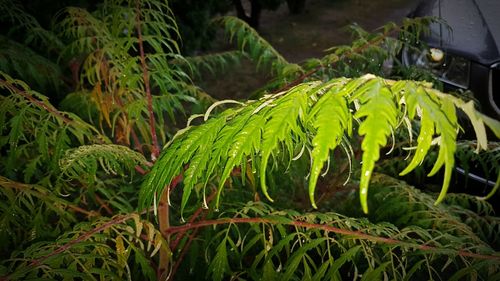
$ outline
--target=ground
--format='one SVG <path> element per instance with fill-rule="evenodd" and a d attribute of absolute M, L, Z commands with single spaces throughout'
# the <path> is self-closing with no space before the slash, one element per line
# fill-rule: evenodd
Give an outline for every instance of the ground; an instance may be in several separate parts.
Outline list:
<path fill-rule="evenodd" d="M 289 61 L 298 63 L 308 58 L 317 57 L 322 57 L 326 48 L 343 44 L 348 44 L 352 39 L 346 27 L 351 24 L 356 23 L 367 30 L 372 31 L 390 21 L 399 22 L 416 6 L 419 0 L 307 0 L 305 11 L 299 15 L 291 15 L 284 4 L 276 11 L 263 10 L 259 33 L 267 40 Z M 247 62 L 243 62 L 241 66 L 233 69 L 228 73 L 222 76 L 207 76 L 201 84 L 202 88 L 212 95 L 217 98 L 243 99 L 268 81 L 269 77 L 261 73 L 255 71 L 255 66 Z M 223 48 L 220 44 L 216 44 L 215 50 Z M 224 76 L 224 80 L 219 78 Z"/>

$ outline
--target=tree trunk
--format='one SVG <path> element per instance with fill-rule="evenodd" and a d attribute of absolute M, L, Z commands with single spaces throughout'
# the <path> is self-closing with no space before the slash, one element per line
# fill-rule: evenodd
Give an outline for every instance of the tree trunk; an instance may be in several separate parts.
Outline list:
<path fill-rule="evenodd" d="M 247 14 L 241 0 L 233 0 L 233 3 L 235 7 L 237 14 L 238 17 L 246 22 L 252 27 L 256 29 L 258 29 L 259 25 L 261 12 L 262 10 L 262 6 L 260 2 L 260 0 L 250 0 L 251 7 L 250 8 L 250 15 Z"/>
<path fill-rule="evenodd" d="M 289 11 L 292 14 L 299 14 L 303 12 L 305 7 L 305 4 L 306 0 L 287 0 L 287 3 Z"/>

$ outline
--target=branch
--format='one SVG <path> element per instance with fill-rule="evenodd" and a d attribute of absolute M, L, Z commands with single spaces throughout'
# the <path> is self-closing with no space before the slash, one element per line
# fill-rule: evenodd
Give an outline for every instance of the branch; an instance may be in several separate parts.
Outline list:
<path fill-rule="evenodd" d="M 158 214 L 159 230 L 160 232 L 167 242 L 168 246 L 170 243 L 170 235 L 168 232 L 170 225 L 169 199 L 170 193 L 178 184 L 184 178 L 182 173 L 175 177 L 171 184 L 168 185 L 166 189 L 164 189 L 161 195 L 158 207 Z M 165 275 L 168 271 L 171 259 L 171 251 L 166 251 L 162 249 L 160 253 L 159 263 L 157 269 L 157 276 L 159 280 L 163 280 Z"/>
<path fill-rule="evenodd" d="M 54 251 L 47 255 L 35 260 L 31 261 L 28 266 L 38 266 L 42 264 L 46 260 L 51 257 L 66 251 L 75 245 L 88 239 L 93 235 L 105 230 L 113 226 L 124 222 L 132 218 L 135 213 L 123 216 L 119 216 L 112 220 L 107 222 L 102 225 L 87 232 L 75 239 L 61 246 Z"/>
<path fill-rule="evenodd" d="M 52 257 L 68 250 L 72 247 L 79 243 L 83 242 L 91 237 L 96 234 L 110 228 L 115 225 L 122 223 L 132 218 L 138 214 L 142 215 L 149 212 L 153 211 L 152 206 L 151 208 L 144 210 L 140 212 L 136 212 L 125 215 L 118 216 L 111 220 L 87 232 L 65 244 L 61 246 L 54 251 L 47 255 L 41 257 L 37 259 L 31 260 L 27 266 L 32 267 L 41 266 L 43 262 Z M 10 276 L 0 276 L 0 280 L 10 280 Z"/>
<path fill-rule="evenodd" d="M 65 116 L 55 108 L 54 107 L 44 103 L 41 101 L 35 98 L 29 94 L 25 91 L 18 88 L 11 83 L 5 80 L 0 78 L 0 83 L 4 86 L 10 89 L 11 91 L 16 93 L 20 95 L 28 100 L 32 103 L 39 107 L 40 107 L 52 114 L 62 119 L 65 123 L 69 124 L 70 123 L 74 121 Z"/>
<path fill-rule="evenodd" d="M 136 3 L 136 27 L 138 35 L 138 40 L 140 56 L 141 66 L 142 66 L 143 78 L 146 92 L 147 104 L 149 115 L 149 123 L 151 132 L 152 140 L 152 148 L 151 157 L 153 162 L 158 158 L 160 151 L 155 125 L 155 118 L 153 110 L 153 103 L 151 91 L 150 86 L 149 75 L 146 62 L 144 49 L 143 44 L 143 39 L 142 35 L 140 15 L 139 10 L 140 12 L 139 0 Z"/>
<path fill-rule="evenodd" d="M 179 257 L 175 263 L 169 276 L 168 280 L 174 280 L 174 277 L 185 256 L 191 245 L 199 230 L 199 228 L 197 228 L 190 234 L 187 243 L 185 244 Z M 202 217 L 201 220 L 204 220 L 208 214 L 207 212 L 204 212 Z M 216 194 L 215 192 L 214 195 Z"/>
<path fill-rule="evenodd" d="M 171 243 L 170 247 L 173 252 L 177 247 L 181 240 L 184 236 L 186 232 L 180 232 L 176 237 L 176 239 Z M 204 209 L 201 207 L 199 207 L 191 217 L 189 221 L 188 222 L 189 224 L 194 223 L 194 222 L 200 215 L 203 211 Z M 210 203 L 213 199 L 217 193 L 217 192 L 216 188 L 207 198 L 207 203 Z"/>
<path fill-rule="evenodd" d="M 292 221 L 285 223 L 275 220 L 264 218 L 223 218 L 225 219 L 200 221 L 200 222 L 182 225 L 169 228 L 168 232 L 171 233 L 183 232 L 192 229 L 223 224 L 252 223 L 263 223 L 289 225 L 307 228 L 318 229 L 343 235 L 350 236 L 354 238 L 371 241 L 373 242 L 392 245 L 405 246 L 424 251 L 431 251 L 442 250 L 442 248 L 420 244 L 415 244 L 402 241 L 395 239 L 376 236 L 364 233 L 360 231 L 347 230 L 323 224 L 317 224 L 299 221 Z M 458 256 L 469 257 L 479 259 L 500 261 L 500 256 L 481 254 L 474 253 L 462 250 L 454 250 Z M 450 251 L 452 249 L 446 249 L 446 251 Z"/>
<path fill-rule="evenodd" d="M 20 192 L 30 193 L 35 195 L 35 197 L 46 200 L 51 202 L 47 204 L 55 204 L 53 205 L 59 204 L 65 207 L 74 211 L 85 215 L 90 218 L 90 217 L 94 217 L 99 216 L 98 212 L 92 211 L 87 210 L 58 197 L 50 197 L 46 192 L 42 192 L 36 189 L 36 185 L 27 184 L 13 181 L 5 177 L 0 176 L 0 186 L 4 187 L 18 190 Z"/>

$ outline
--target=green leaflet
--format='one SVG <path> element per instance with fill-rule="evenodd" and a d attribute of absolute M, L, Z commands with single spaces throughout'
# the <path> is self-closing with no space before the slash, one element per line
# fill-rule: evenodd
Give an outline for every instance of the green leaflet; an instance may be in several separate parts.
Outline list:
<path fill-rule="evenodd" d="M 392 93 L 389 88 L 385 87 L 380 79 L 374 79 L 373 86 L 360 95 L 359 98 L 362 104 L 360 108 L 353 117 L 358 118 L 366 117 L 360 124 L 358 132 L 360 136 L 364 136 L 362 143 L 363 156 L 362 157 L 362 167 L 360 183 L 360 198 L 362 207 L 364 212 L 368 213 L 367 199 L 369 183 L 375 163 L 379 158 L 380 154 L 379 149 L 386 145 L 388 137 L 394 129 L 397 123 L 398 108 L 394 102 Z M 362 89 L 368 85 L 371 81 L 363 85 Z"/>
<path fill-rule="evenodd" d="M 100 144 L 98 145 L 84 145 L 74 149 L 70 149 L 66 150 L 65 155 L 59 162 L 62 174 L 62 175 L 72 179 L 77 179 L 83 177 L 87 174 L 92 176 L 89 178 L 93 181 L 93 177 L 96 173 L 99 166 L 108 174 L 124 176 L 124 171 L 122 167 L 132 170 L 134 169 L 135 165 L 143 165 L 147 162 L 143 155 L 132 150 L 128 147 L 120 145 L 108 144 Z"/>
<path fill-rule="evenodd" d="M 234 167 L 242 164 L 246 161 L 246 157 L 257 152 L 260 146 L 262 129 L 265 123 L 265 118 L 260 115 L 252 115 L 245 124 L 241 131 L 234 135 L 234 140 L 228 153 L 228 158 L 226 162 L 221 176 L 216 204 L 218 206 L 220 196 L 219 196 L 224 184 Z"/>
<path fill-rule="evenodd" d="M 303 118 L 306 111 L 308 91 L 314 88 L 319 83 L 309 83 L 297 86 L 290 90 L 287 95 L 283 96 L 273 109 L 269 111 L 266 117 L 268 119 L 264 128 L 262 144 L 260 150 L 262 154 L 260 170 L 260 181 L 262 190 L 265 196 L 272 202 L 274 201 L 269 195 L 267 191 L 266 178 L 267 164 L 272 152 L 277 148 L 280 142 L 284 142 L 289 152 L 292 150 L 293 132 L 300 133 L 301 129 L 299 126 L 298 120 Z"/>
<path fill-rule="evenodd" d="M 296 251 L 291 255 L 287 263 L 284 268 L 285 270 L 284 274 L 281 278 L 281 280 L 290 280 L 295 272 L 296 272 L 300 262 L 304 262 L 306 264 L 305 260 L 307 256 L 307 252 L 312 249 L 325 242 L 328 238 L 319 238 L 308 242 L 303 245 Z"/>
<path fill-rule="evenodd" d="M 239 65 L 241 59 L 245 55 L 240 51 L 228 51 L 224 52 L 197 56 L 193 57 L 181 58 L 175 63 L 180 63 L 182 68 L 186 68 L 198 78 L 202 78 L 202 70 L 209 71 L 212 75 L 216 75 L 218 70 L 224 72 L 228 68 L 234 66 Z"/>
<path fill-rule="evenodd" d="M 222 127 L 225 121 L 224 116 L 208 120 L 204 126 L 199 126 L 194 128 L 187 134 L 180 138 L 182 141 L 173 142 L 171 146 L 166 149 L 165 153 L 160 158 L 157 162 L 164 165 L 155 165 L 155 169 L 161 169 L 159 173 L 152 170 L 149 182 L 155 182 L 158 188 L 148 191 L 148 205 L 152 200 L 153 196 L 160 196 L 164 189 L 174 178 L 182 173 L 183 166 L 194 159 L 194 168 L 189 167 L 186 171 L 186 175 L 190 175 L 191 179 L 186 179 L 181 207 L 183 209 L 190 195 L 192 187 L 196 183 L 196 179 L 202 175 L 207 164 L 209 154 L 207 152 L 209 147 L 211 147 L 216 135 Z M 146 203 L 144 200 L 140 202 Z"/>
<path fill-rule="evenodd" d="M 179 160 L 186 159 L 191 159 L 188 167 L 184 174 L 184 183 L 183 194 L 181 204 L 181 215 L 185 207 L 190 196 L 193 186 L 197 183 L 199 178 L 203 176 L 205 170 L 210 159 L 210 151 L 219 131 L 222 127 L 225 120 L 221 118 L 213 119 L 213 122 L 207 122 L 207 124 L 211 124 L 211 126 L 206 126 L 204 130 L 199 130 L 198 134 L 193 134 L 196 139 L 193 147 L 189 148 L 185 153 L 189 152 L 192 153 L 184 158 L 184 154 Z M 194 157 L 190 157 L 194 154 Z"/>
<path fill-rule="evenodd" d="M 258 69 L 263 66 L 267 66 L 271 68 L 271 71 L 280 74 L 285 74 L 288 72 L 303 72 L 302 68 L 298 65 L 289 63 L 280 53 L 276 51 L 272 45 L 261 37 L 256 31 L 245 22 L 237 17 L 227 16 L 215 18 L 214 23 L 222 25 L 227 35 L 229 35 L 229 41 L 233 41 L 235 36 L 240 51 L 246 54 L 254 61 L 255 61 Z"/>
<path fill-rule="evenodd" d="M 486 133 L 485 126 L 486 125 L 491 129 L 497 138 L 500 138 L 500 122 L 489 117 L 481 113 L 475 109 L 473 101 L 466 102 L 456 97 L 450 95 L 446 95 L 437 91 L 433 89 L 428 89 L 432 94 L 444 100 L 448 100 L 452 102 L 456 107 L 461 109 L 467 116 L 471 122 L 473 126 L 476 135 L 477 141 L 477 147 L 476 152 L 483 150 L 487 150 L 487 137 Z"/>
<path fill-rule="evenodd" d="M 227 239 L 224 239 L 217 247 L 217 253 L 215 256 L 208 269 L 208 272 L 211 273 L 211 279 L 213 280 L 220 281 L 223 279 L 224 275 L 230 272 L 231 272 L 228 259 L 226 243 Z"/>
<path fill-rule="evenodd" d="M 167 184 L 171 183 L 175 176 L 182 172 L 182 164 L 175 163 L 176 157 L 175 157 L 177 149 L 184 143 L 181 140 L 185 139 L 185 135 L 181 135 L 170 144 L 162 153 L 141 187 L 139 195 L 139 208 L 142 209 L 147 207 L 152 204 L 154 198 L 160 196 Z"/>
<path fill-rule="evenodd" d="M 495 184 L 493 188 L 487 195 L 483 197 L 479 197 L 478 199 L 482 200 L 486 200 L 490 198 L 496 193 L 500 186 L 500 173 L 499 173 L 496 180 Z"/>
<path fill-rule="evenodd" d="M 414 169 L 421 164 L 424 158 L 431 146 L 432 138 L 434 134 L 434 123 L 431 118 L 429 114 L 426 110 L 422 110 L 421 123 L 420 132 L 417 141 L 416 153 L 415 154 L 411 161 L 408 165 L 400 174 L 402 176 L 410 172 Z"/>
<path fill-rule="evenodd" d="M 362 275 L 361 281 L 376 280 L 380 280 L 381 278 L 381 276 L 380 276 L 384 271 L 385 267 L 386 267 L 392 263 L 390 262 L 386 262 L 374 269 L 370 268 Z"/>
<path fill-rule="evenodd" d="M 259 102 L 242 107 L 240 110 L 236 110 L 229 118 L 230 118 L 229 122 L 222 128 L 217 137 L 217 139 L 212 148 L 211 153 L 212 162 L 208 164 L 207 172 L 204 178 L 204 183 L 203 188 L 205 189 L 211 175 L 216 169 L 223 174 L 219 180 L 220 182 L 216 200 L 216 205 L 218 208 L 221 193 L 225 182 L 229 176 L 233 168 L 238 165 L 242 165 L 242 161 L 246 161 L 246 159 L 241 158 L 238 160 L 233 162 L 230 168 L 228 164 L 223 165 L 229 161 L 228 158 L 233 154 L 228 151 L 234 147 L 233 142 L 237 139 L 236 135 L 241 133 L 241 130 L 245 130 L 245 128 L 248 124 L 250 118 L 255 108 L 259 103 Z M 226 165 L 228 170 L 226 174 L 223 170 Z"/>
<path fill-rule="evenodd" d="M 500 138 L 500 122 L 487 116 L 480 113 L 476 113 L 481 116 L 482 121 L 491 129 L 497 138 Z"/>
<path fill-rule="evenodd" d="M 411 163 L 400 173 L 403 175 L 411 171 L 420 164 L 430 148 L 430 141 L 434 134 L 435 127 L 435 133 L 439 135 L 438 143 L 440 148 L 437 159 L 432 170 L 428 175 L 431 176 L 438 172 L 441 167 L 445 164 L 445 172 L 441 192 L 436 202 L 436 205 L 443 200 L 448 188 L 454 163 L 454 155 L 456 148 L 456 138 L 458 126 L 456 122 L 456 117 L 455 108 L 451 100 L 445 96 L 441 98 L 427 91 L 423 87 L 419 87 L 414 91 L 408 92 L 405 96 L 407 105 L 410 110 L 410 118 L 414 117 L 414 110 L 421 110 L 422 122 L 417 149 Z"/>
<path fill-rule="evenodd" d="M 441 114 L 445 113 L 436 125 L 436 131 L 441 137 L 440 141 L 438 142 L 440 147 L 437 159 L 432 169 L 427 176 L 431 176 L 438 172 L 441 167 L 445 164 L 445 172 L 441 191 L 435 203 L 436 204 L 440 203 L 446 195 L 455 161 L 454 154 L 456 150 L 456 138 L 458 130 L 457 118 L 455 112 L 455 108 L 450 100 L 442 100 L 441 110 Z"/>
<path fill-rule="evenodd" d="M 334 150 L 341 140 L 346 130 L 349 136 L 352 125 L 352 118 L 347 106 L 346 101 L 344 96 L 338 94 L 339 87 L 334 87 L 324 94 L 311 110 L 314 120 L 314 127 L 318 129 L 316 135 L 312 141 L 313 149 L 311 154 L 312 160 L 311 171 L 309 183 L 309 195 L 312 206 L 317 209 L 314 198 L 315 189 L 318 177 L 322 170 L 325 162 L 328 158 L 330 154 L 330 150 Z"/>

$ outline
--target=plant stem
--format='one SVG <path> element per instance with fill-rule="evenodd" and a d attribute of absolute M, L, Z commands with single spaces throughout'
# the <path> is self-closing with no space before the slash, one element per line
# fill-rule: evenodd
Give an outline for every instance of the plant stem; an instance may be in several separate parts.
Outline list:
<path fill-rule="evenodd" d="M 153 162 L 158 158 L 160 151 L 155 125 L 156 123 L 153 108 L 153 103 L 151 91 L 150 87 L 149 74 L 147 68 L 143 43 L 140 14 L 140 8 L 139 1 L 136 1 L 136 26 L 138 38 L 139 51 L 144 83 L 146 94 L 148 111 L 149 115 L 149 122 L 152 140 L 152 145 L 151 158 Z"/>
<path fill-rule="evenodd" d="M 197 228 L 190 234 L 187 243 L 185 244 L 179 257 L 175 263 L 173 267 L 169 277 L 168 280 L 173 280 L 176 273 L 184 258 L 184 257 L 189 249 L 192 242 L 196 236 L 199 230 L 199 228 Z M 201 220 L 205 219 L 208 213 L 204 211 L 202 219 Z M 216 194 L 215 192 L 214 195 Z"/>
<path fill-rule="evenodd" d="M 158 210 L 159 229 L 161 234 L 163 235 L 168 245 L 170 245 L 170 235 L 169 231 L 170 227 L 169 216 L 169 194 L 177 185 L 183 178 L 182 174 L 180 174 L 174 178 L 174 180 L 163 191 L 159 201 Z M 158 280 L 166 280 L 166 274 L 169 274 L 169 268 L 171 257 L 171 250 L 160 250 L 160 255 L 159 262 L 157 270 L 157 276 Z"/>
<path fill-rule="evenodd" d="M 160 233 L 167 233 L 170 227 L 169 216 L 169 211 L 168 198 L 170 190 L 169 188 L 165 188 L 161 196 L 158 207 L 158 216 Z M 159 262 L 157 270 L 157 274 L 158 280 L 165 280 L 164 276 L 168 273 L 168 270 L 170 262 L 171 255 L 171 251 L 167 251 L 160 249 L 159 257 Z M 170 234 L 168 234 L 164 236 L 168 246 L 170 243 Z"/>
<path fill-rule="evenodd" d="M 37 106 L 42 108 L 52 114 L 60 118 L 66 123 L 68 124 L 72 122 L 73 120 L 65 116 L 60 112 L 52 106 L 49 104 L 45 104 L 44 102 L 37 99 L 31 95 L 26 93 L 26 91 L 20 89 L 15 86 L 11 83 L 0 78 L 0 84 L 1 84 L 6 87 L 13 91 L 22 96 Z"/>
<path fill-rule="evenodd" d="M 66 251 L 73 246 L 88 239 L 93 235 L 105 230 L 113 226 L 114 225 L 122 223 L 132 218 L 135 213 L 123 216 L 119 216 L 112 220 L 106 223 L 87 232 L 75 239 L 65 244 L 58 248 L 54 251 L 47 255 L 35 260 L 31 261 L 28 266 L 38 266 L 42 264 L 46 260 L 51 257 Z"/>
<path fill-rule="evenodd" d="M 31 260 L 26 266 L 31 267 L 41 266 L 43 262 L 52 257 L 68 250 L 77 244 L 83 242 L 91 237 L 96 234 L 110 228 L 115 225 L 122 223 L 128 220 L 133 219 L 135 215 L 139 214 L 140 215 L 153 211 L 152 207 L 139 212 L 135 212 L 125 215 L 120 215 L 109 221 L 89 231 L 84 233 L 80 236 L 59 247 L 54 251 L 47 255 L 41 257 L 37 259 Z M 7 276 L 0 276 L 0 280 L 10 280 L 10 278 L 7 274 Z"/>
<path fill-rule="evenodd" d="M 429 245 L 409 243 L 395 239 L 376 236 L 364 233 L 360 231 L 348 230 L 335 227 L 323 224 L 318 224 L 299 221 L 292 221 L 285 223 L 279 221 L 266 218 L 223 218 L 225 219 L 213 220 L 208 220 L 169 228 L 168 233 L 175 233 L 203 227 L 224 224 L 251 223 L 259 223 L 280 224 L 289 225 L 307 228 L 320 229 L 328 232 L 332 232 L 343 235 L 349 236 L 355 239 L 359 239 L 372 241 L 378 243 L 403 246 L 409 247 L 424 251 L 435 251 L 440 250 L 455 251 L 458 256 L 487 260 L 495 260 L 500 261 L 500 256 L 473 253 L 465 250 L 457 250 L 445 249 Z"/>
<path fill-rule="evenodd" d="M 181 232 L 177 234 L 176 238 L 170 245 L 171 250 L 174 251 L 177 247 L 181 240 L 184 236 L 186 232 Z M 201 207 L 199 207 L 191 217 L 188 223 L 193 223 L 202 213 L 204 209 Z M 207 203 L 210 203 L 213 199 L 217 193 L 217 190 L 214 190 L 207 198 Z"/>
<path fill-rule="evenodd" d="M 128 126 L 130 126 L 130 133 L 134 142 L 134 146 L 137 151 L 144 155 L 144 152 L 142 148 L 142 144 L 139 139 L 137 134 L 132 124 Z M 126 120 L 130 120 L 129 116 L 119 96 L 115 99 L 121 110 L 122 110 Z"/>
<path fill-rule="evenodd" d="M 168 280 L 173 280 L 174 277 L 189 248 L 193 240 L 196 236 L 198 232 L 199 228 L 197 228 L 189 235 L 188 242 L 184 246 L 179 257 L 175 263 L 169 276 Z M 193 223 L 201 214 L 201 221 L 204 221 L 209 212 L 202 212 L 204 211 L 203 207 L 199 207 L 191 217 L 188 223 Z M 170 246 L 171 251 L 174 251 L 186 233 L 187 232 L 180 232 L 176 237 L 176 239 Z M 217 189 L 214 189 L 207 199 L 208 203 L 212 201 L 217 193 Z"/>

